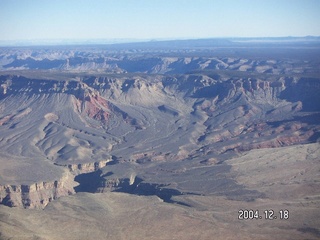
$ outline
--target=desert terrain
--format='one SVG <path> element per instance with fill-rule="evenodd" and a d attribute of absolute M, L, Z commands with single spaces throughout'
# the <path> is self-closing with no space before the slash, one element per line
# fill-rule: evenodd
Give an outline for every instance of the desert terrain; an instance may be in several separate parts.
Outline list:
<path fill-rule="evenodd" d="M 188 40 L 106 45 L 21 47 L 1 47 L 0 53 L 0 239 L 320 239 L 320 233 L 320 56 L 320 39 L 294 38 L 265 41 L 226 39 Z"/>

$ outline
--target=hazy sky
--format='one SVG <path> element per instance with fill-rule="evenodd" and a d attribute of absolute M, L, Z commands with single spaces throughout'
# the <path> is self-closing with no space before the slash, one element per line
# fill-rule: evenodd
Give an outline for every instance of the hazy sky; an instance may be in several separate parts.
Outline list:
<path fill-rule="evenodd" d="M 0 40 L 24 40 L 47 39 L 112 39 L 123 38 L 140 39 L 177 38 L 240 37 L 260 37 L 320 35 L 320 0 L 0 0 Z"/>

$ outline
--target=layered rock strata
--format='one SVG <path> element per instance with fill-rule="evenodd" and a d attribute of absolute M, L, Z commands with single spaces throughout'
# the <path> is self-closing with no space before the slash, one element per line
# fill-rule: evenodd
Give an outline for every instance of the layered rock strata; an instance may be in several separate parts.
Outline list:
<path fill-rule="evenodd" d="M 79 184 L 73 180 L 76 176 L 82 173 L 94 172 L 103 167 L 112 160 L 104 160 L 99 162 L 78 164 L 60 165 L 67 168 L 63 176 L 59 179 L 54 181 L 46 182 L 39 182 L 29 185 L 0 185 L 0 203 L 12 207 L 35 208 L 43 208 L 51 201 L 63 196 L 71 195 L 76 193 L 74 188 Z"/>

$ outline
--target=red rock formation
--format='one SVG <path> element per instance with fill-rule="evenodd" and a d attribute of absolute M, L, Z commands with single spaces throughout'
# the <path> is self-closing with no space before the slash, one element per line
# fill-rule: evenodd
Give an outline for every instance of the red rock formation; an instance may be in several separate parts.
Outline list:
<path fill-rule="evenodd" d="M 235 148 L 236 151 L 248 151 L 253 149 L 268 148 L 274 148 L 293 145 L 306 142 L 314 133 L 315 132 L 311 130 L 304 133 L 302 133 L 298 135 L 298 132 L 296 132 L 291 135 L 286 135 L 277 137 L 273 139 L 256 143 L 242 145 Z"/>
<path fill-rule="evenodd" d="M 80 94 L 76 96 L 74 103 L 77 110 L 82 116 L 86 116 L 90 118 L 98 121 L 104 124 L 106 123 L 109 117 L 109 105 L 108 101 L 100 96 L 99 92 L 90 88 L 86 85 L 82 83 L 82 90 Z"/>

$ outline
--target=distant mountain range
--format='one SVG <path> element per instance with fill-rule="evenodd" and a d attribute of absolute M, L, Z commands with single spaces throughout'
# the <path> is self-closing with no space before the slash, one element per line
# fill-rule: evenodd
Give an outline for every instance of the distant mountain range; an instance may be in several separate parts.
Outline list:
<path fill-rule="evenodd" d="M 197 47 L 220 46 L 227 46 L 232 44 L 243 43 L 279 43 L 283 42 L 287 43 L 289 42 L 320 43 L 320 36 L 313 36 L 293 37 L 290 36 L 286 37 L 252 37 L 244 38 L 246 37 L 220 38 L 190 39 L 135 39 L 131 38 L 115 39 L 51 39 L 29 40 L 4 40 L 0 41 L 0 46 L 36 46 L 69 45 L 112 45 L 121 46 L 125 45 L 156 47 L 181 47 Z"/>

